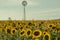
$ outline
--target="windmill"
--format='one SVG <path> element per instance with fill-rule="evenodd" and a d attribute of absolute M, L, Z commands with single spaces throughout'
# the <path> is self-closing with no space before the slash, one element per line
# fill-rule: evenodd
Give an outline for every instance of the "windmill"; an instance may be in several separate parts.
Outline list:
<path fill-rule="evenodd" d="M 24 12 L 23 10 L 24 14 L 24 20 L 26 20 L 26 11 L 27 1 L 23 0 L 25 1 L 22 1 L 22 4 L 24 8 Z"/>

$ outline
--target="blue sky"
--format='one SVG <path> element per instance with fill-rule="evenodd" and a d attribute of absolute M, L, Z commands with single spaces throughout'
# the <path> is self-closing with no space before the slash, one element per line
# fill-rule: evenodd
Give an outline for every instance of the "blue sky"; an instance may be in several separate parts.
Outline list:
<path fill-rule="evenodd" d="M 60 17 L 60 0 L 26 0 L 28 3 L 26 7 L 26 20 L 44 20 L 55 19 L 59 19 Z M 21 4 L 23 0 L 0 0 L 0 20 L 7 20 L 9 16 L 10 17 L 12 18 L 10 19 L 19 20 L 23 20 L 23 8 L 22 4 Z"/>

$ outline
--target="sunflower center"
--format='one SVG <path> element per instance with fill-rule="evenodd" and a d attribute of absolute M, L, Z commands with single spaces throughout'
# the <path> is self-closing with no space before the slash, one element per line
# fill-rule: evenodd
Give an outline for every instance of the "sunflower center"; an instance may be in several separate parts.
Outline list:
<path fill-rule="evenodd" d="M 7 29 L 7 33 L 10 33 L 11 32 L 10 29 Z"/>
<path fill-rule="evenodd" d="M 24 33 L 24 31 L 22 31 L 21 34 L 22 36 Z"/>
<path fill-rule="evenodd" d="M 30 31 L 29 32 L 28 30 L 27 35 L 30 35 Z"/>
<path fill-rule="evenodd" d="M 28 23 L 29 26 L 33 25 L 31 24 L 33 23 Z"/>
<path fill-rule="evenodd" d="M 24 27 L 19 28 L 22 30 L 23 28 Z"/>
<path fill-rule="evenodd" d="M 14 27 L 16 27 L 16 24 L 14 23 L 11 25 Z"/>
<path fill-rule="evenodd" d="M 13 33 L 15 33 L 15 30 L 13 30 Z"/>
<path fill-rule="evenodd" d="M 35 33 L 34 31 L 34 35 L 37 36 L 40 34 L 37 30 Z"/>
<path fill-rule="evenodd" d="M 48 26 L 51 27 L 52 27 L 52 25 Z"/>
<path fill-rule="evenodd" d="M 55 29 L 57 27 L 52 27 L 52 29 Z"/>

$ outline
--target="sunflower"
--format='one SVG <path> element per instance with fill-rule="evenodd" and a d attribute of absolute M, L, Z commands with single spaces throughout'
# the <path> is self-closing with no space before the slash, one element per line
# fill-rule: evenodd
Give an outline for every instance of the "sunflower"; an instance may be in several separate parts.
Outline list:
<path fill-rule="evenodd" d="M 32 38 L 37 38 L 41 36 L 42 34 L 43 33 L 39 30 L 35 30 L 32 35 L 34 37 Z"/>
<path fill-rule="evenodd" d="M 19 27 L 14 28 L 17 30 L 19 30 Z"/>
<path fill-rule="evenodd" d="M 44 38 L 42 39 L 46 40 L 50 40 L 50 34 L 47 32 L 44 33 Z"/>
<path fill-rule="evenodd" d="M 26 35 L 26 31 L 27 30 L 23 29 L 21 30 L 20 31 L 20 36 L 22 36 Z"/>
<path fill-rule="evenodd" d="M 30 26 L 34 26 L 34 22 L 36 21 L 29 21 L 31 20 L 27 21 L 28 24 L 26 25 Z"/>
<path fill-rule="evenodd" d="M 52 31 L 55 32 L 57 32 L 56 27 L 52 27 Z"/>
<path fill-rule="evenodd" d="M 56 25 L 52 24 L 48 24 L 48 28 L 51 28 Z"/>
<path fill-rule="evenodd" d="M 20 26 L 19 29 L 19 30 L 23 30 L 24 28 L 24 26 Z"/>
<path fill-rule="evenodd" d="M 7 34 L 11 34 L 11 28 L 10 27 L 6 27 L 5 31 Z"/>
<path fill-rule="evenodd" d="M 26 35 L 27 37 L 32 36 L 32 30 L 31 29 L 27 29 L 26 31 Z"/>
<path fill-rule="evenodd" d="M 20 21 L 16 21 L 17 26 L 18 26 L 22 23 Z"/>
<path fill-rule="evenodd" d="M 11 34 L 13 35 L 18 31 L 16 29 L 12 28 L 11 30 Z"/>
<path fill-rule="evenodd" d="M 11 26 L 13 24 L 8 21 L 4 24 L 6 24 L 6 26 Z"/>
<path fill-rule="evenodd" d="M 60 28 L 56 28 L 57 32 L 60 32 Z"/>
<path fill-rule="evenodd" d="M 55 33 L 59 32 L 56 30 L 57 29 L 52 30 L 54 29 L 50 30 Z"/>
<path fill-rule="evenodd" d="M 55 27 L 54 25 L 52 28 L 53 30 L 57 28 Z"/>
<path fill-rule="evenodd" d="M 16 23 L 12 23 L 12 27 L 16 27 Z"/>

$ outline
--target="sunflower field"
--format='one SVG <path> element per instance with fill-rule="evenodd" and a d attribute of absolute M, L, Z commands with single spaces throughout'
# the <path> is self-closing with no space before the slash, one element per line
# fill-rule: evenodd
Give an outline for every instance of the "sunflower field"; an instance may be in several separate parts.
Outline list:
<path fill-rule="evenodd" d="M 0 20 L 0 40 L 60 40 L 60 20 L 25 20 L 27 21 L 21 20 Z"/>

